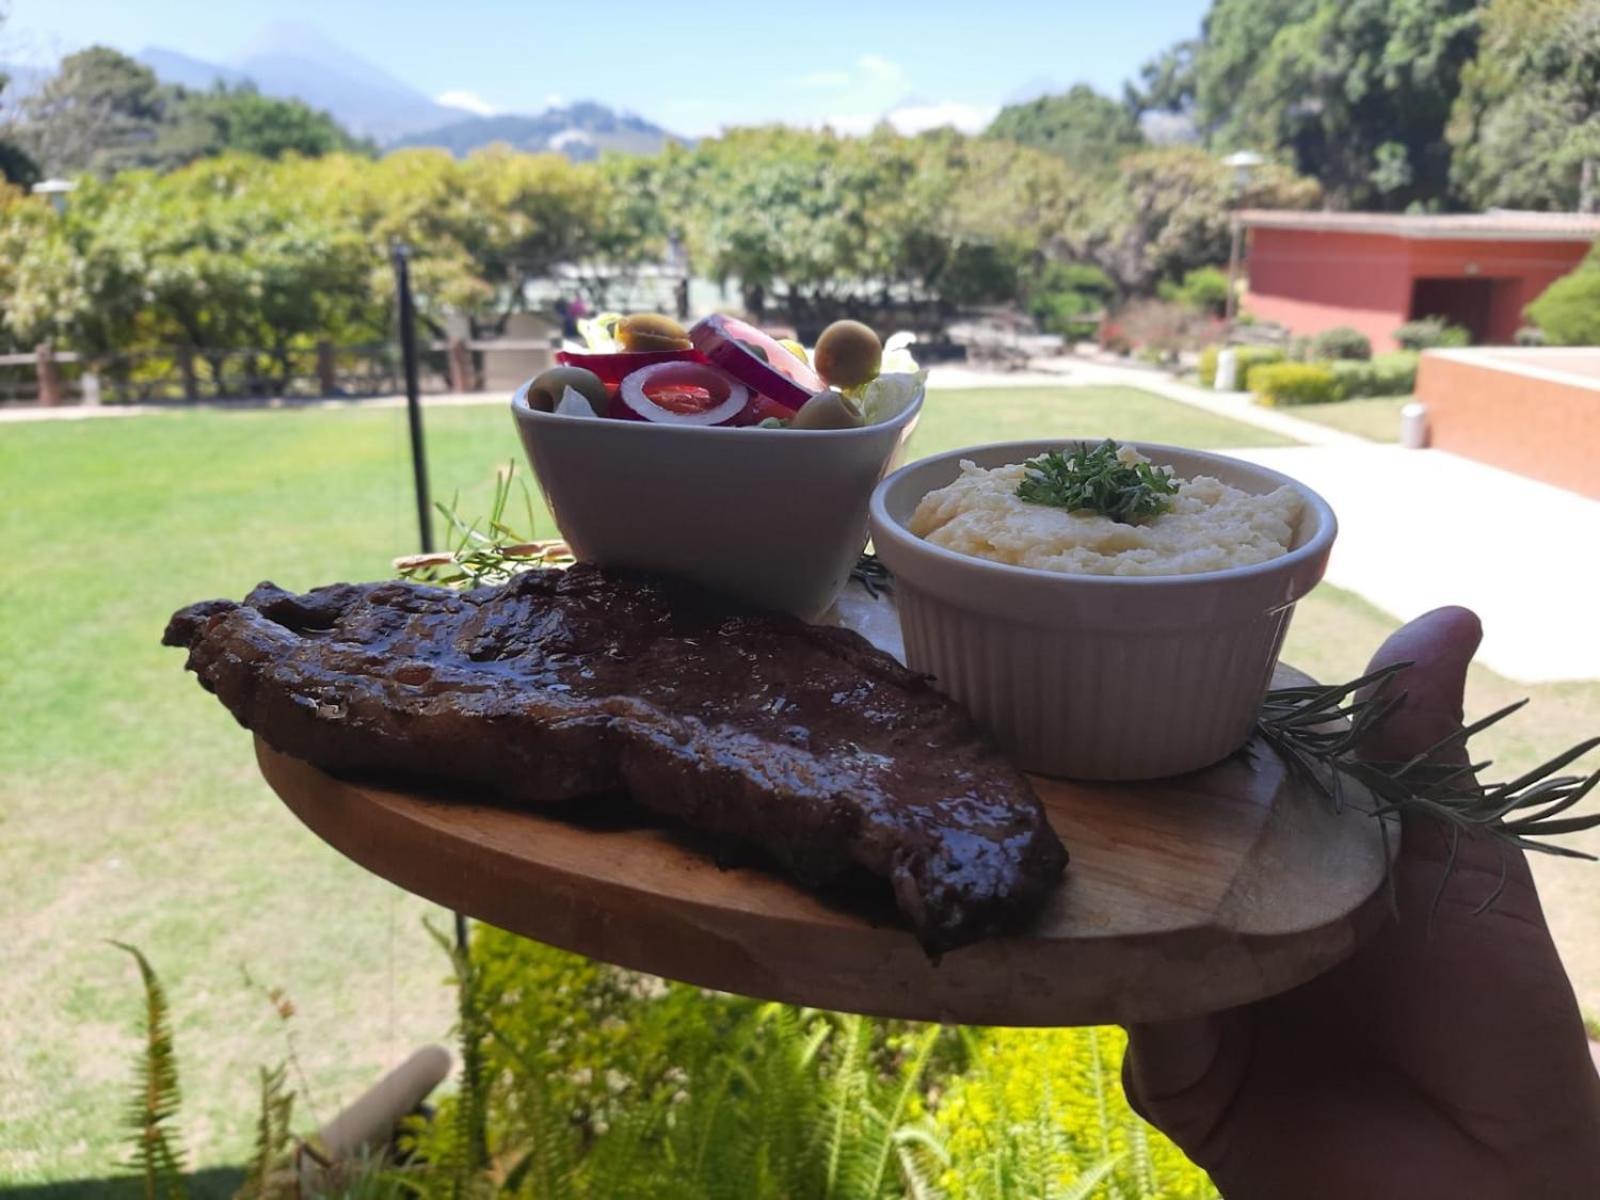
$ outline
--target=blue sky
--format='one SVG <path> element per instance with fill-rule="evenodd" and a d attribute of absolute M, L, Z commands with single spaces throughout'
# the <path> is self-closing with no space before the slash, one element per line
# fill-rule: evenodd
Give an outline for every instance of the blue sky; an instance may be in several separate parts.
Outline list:
<path fill-rule="evenodd" d="M 304 23 L 429 95 L 494 110 L 537 111 L 552 102 L 589 98 L 640 113 L 686 135 L 703 135 L 725 125 L 773 119 L 856 129 L 890 113 L 901 127 L 980 123 L 1007 101 L 1083 81 L 1116 95 L 1142 62 L 1172 42 L 1197 32 L 1206 0 L 1126 0 L 1122 3 L 1034 0 L 790 0 L 769 5 L 688 0 L 586 0 L 565 4 L 483 0 L 10 0 L 10 17 L 0 36 L 0 61 L 45 62 L 97 41 L 132 53 L 154 44 L 224 63 L 236 57 L 264 28 L 280 22 Z"/>

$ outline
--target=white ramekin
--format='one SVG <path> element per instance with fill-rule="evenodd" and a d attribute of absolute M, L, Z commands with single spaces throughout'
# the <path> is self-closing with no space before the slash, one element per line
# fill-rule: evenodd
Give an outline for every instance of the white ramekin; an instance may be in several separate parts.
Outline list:
<path fill-rule="evenodd" d="M 922 496 L 955 480 L 962 459 L 987 468 L 1020 462 L 1064 445 L 1056 440 L 1006 443 L 960 450 L 915 462 L 885 479 L 871 496 L 870 519 L 875 549 L 892 573 L 908 663 L 961 703 L 1023 769 L 1057 777 L 1109 780 L 1157 778 L 1205 767 L 1229 755 L 1249 739 L 1296 602 L 1322 579 L 1337 525 L 1329 504 L 1307 487 L 1279 473 L 1230 457 L 1156 444 L 1128 443 L 1157 464 L 1171 466 L 1181 477 L 1210 476 L 1252 493 L 1267 493 L 1287 483 L 1302 494 L 1305 504 L 1293 544 L 1286 555 L 1266 563 L 1202 574 L 1134 577 L 1071 575 L 997 563 L 938 547 L 910 533 L 906 525 Z"/>
<path fill-rule="evenodd" d="M 921 394 L 898 416 L 878 424 L 839 430 L 785 430 L 700 427 L 555 415 L 530 408 L 524 384 L 513 396 L 511 409 L 528 459 L 561 534 L 581 560 L 675 574 L 746 601 L 813 620 L 822 614 L 840 592 L 867 541 L 867 501 L 915 427 L 923 403 Z"/>

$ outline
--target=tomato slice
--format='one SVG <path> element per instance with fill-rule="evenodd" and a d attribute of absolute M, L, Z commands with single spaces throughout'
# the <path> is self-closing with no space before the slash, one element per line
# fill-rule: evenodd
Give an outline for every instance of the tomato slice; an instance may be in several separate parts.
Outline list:
<path fill-rule="evenodd" d="M 647 385 L 644 389 L 645 395 L 659 407 L 675 414 L 696 414 L 705 412 L 721 402 L 706 388 L 684 383 L 668 383 L 653 387 Z"/>

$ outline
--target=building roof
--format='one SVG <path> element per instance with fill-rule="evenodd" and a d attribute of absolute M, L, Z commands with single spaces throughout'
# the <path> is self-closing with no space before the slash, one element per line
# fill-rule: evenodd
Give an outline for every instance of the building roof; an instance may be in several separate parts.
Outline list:
<path fill-rule="evenodd" d="M 1240 221 L 1245 227 L 1384 235 L 1410 239 L 1557 241 L 1589 241 L 1600 238 L 1600 214 L 1498 210 L 1469 214 L 1427 215 L 1250 209 L 1239 212 Z"/>

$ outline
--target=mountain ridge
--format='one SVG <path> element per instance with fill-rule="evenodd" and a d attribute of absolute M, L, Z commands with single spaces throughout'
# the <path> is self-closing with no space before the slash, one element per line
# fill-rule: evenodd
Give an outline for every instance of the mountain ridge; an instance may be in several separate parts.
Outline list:
<path fill-rule="evenodd" d="M 505 143 L 525 152 L 559 151 L 575 161 L 591 160 L 604 151 L 650 154 L 659 152 L 669 141 L 686 141 L 634 114 L 616 111 L 596 101 L 582 101 L 532 114 L 504 113 L 482 116 L 437 101 L 307 26 L 282 23 L 266 27 L 228 64 L 209 61 L 163 46 L 148 46 L 135 57 L 165 81 L 200 90 L 219 82 L 234 86 L 250 81 L 264 94 L 300 100 L 331 115 L 355 135 L 371 138 L 387 149 L 436 146 L 459 157 L 490 144 Z"/>

